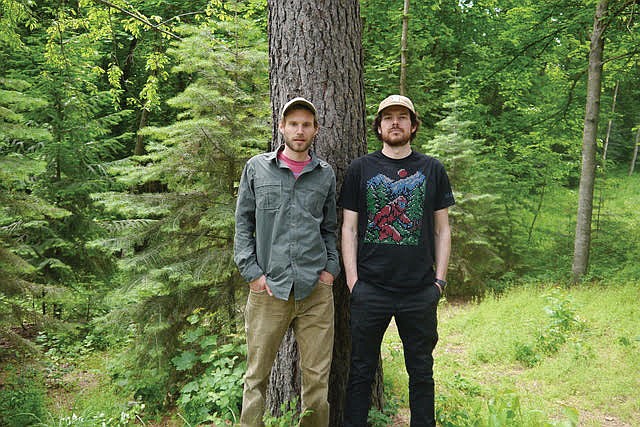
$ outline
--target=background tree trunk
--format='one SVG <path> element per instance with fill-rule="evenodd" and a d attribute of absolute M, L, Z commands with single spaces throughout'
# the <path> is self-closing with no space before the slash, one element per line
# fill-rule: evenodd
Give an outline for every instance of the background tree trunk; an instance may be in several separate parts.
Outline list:
<path fill-rule="evenodd" d="M 633 174 L 638 155 L 638 151 L 640 144 L 640 124 L 636 132 L 635 141 L 635 143 L 632 158 L 630 165 L 629 174 L 630 177 Z"/>
<path fill-rule="evenodd" d="M 616 83 L 614 90 L 611 111 L 611 116 L 608 122 L 607 131 L 603 147 L 603 151 L 602 158 L 603 162 L 602 164 L 604 170 L 606 167 L 607 155 L 613 120 L 615 113 L 616 103 L 619 86 L 619 82 Z"/>
<path fill-rule="evenodd" d="M 358 0 L 328 0 L 320 3 L 295 0 L 285 2 L 269 0 L 269 44 L 271 101 L 273 113 L 273 136 L 274 146 L 282 142 L 277 127 L 280 109 L 288 99 L 297 96 L 304 96 L 313 102 L 318 109 L 320 128 L 314 147 L 319 156 L 331 164 L 336 174 L 339 192 L 347 168 L 351 160 L 366 153 L 366 132 L 360 11 Z M 348 374 L 350 351 L 350 338 L 348 328 L 348 294 L 343 273 L 337 279 L 334 286 L 336 330 L 329 396 L 331 407 L 331 426 L 341 426 L 344 410 L 343 405 Z M 282 346 L 272 371 L 269 392 L 269 409 L 276 414 L 280 404 L 299 394 L 299 371 L 297 365 L 297 349 L 293 342 L 293 334 L 289 334 Z"/>
<path fill-rule="evenodd" d="M 404 0 L 404 6 L 402 20 L 401 48 L 400 82 L 399 89 L 400 95 L 405 95 L 406 89 L 406 79 L 407 57 L 408 47 L 407 49 L 408 30 L 409 8 L 409 4 L 410 0 Z"/>
<path fill-rule="evenodd" d="M 576 230 L 574 245 L 574 254 L 572 270 L 574 283 L 580 280 L 582 276 L 586 273 L 588 268 L 591 236 L 591 228 L 596 160 L 596 147 L 601 91 L 602 68 L 603 68 L 602 60 L 604 48 L 604 34 L 606 27 L 605 16 L 608 6 L 608 0 L 602 0 L 597 4 L 593 30 L 591 37 L 588 76 L 587 95 L 582 148 L 582 166 L 579 189 L 579 195 Z"/>

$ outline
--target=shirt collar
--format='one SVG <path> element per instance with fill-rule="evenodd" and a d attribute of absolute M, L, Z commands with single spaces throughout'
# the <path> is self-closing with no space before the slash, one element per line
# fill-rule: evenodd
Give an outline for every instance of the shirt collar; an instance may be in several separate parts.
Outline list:
<path fill-rule="evenodd" d="M 279 164 L 277 157 L 277 155 L 279 152 L 284 150 L 284 144 L 282 144 L 275 150 L 267 153 L 267 159 L 270 161 L 274 161 L 280 167 L 284 167 Z M 311 159 L 309 164 L 313 169 L 319 164 L 319 160 L 317 156 L 313 150 L 309 150 L 309 155 Z"/>

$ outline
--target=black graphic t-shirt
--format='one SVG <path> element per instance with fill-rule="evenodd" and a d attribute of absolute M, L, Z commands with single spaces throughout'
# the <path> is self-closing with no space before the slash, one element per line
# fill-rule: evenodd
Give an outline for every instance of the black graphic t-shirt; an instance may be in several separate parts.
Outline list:
<path fill-rule="evenodd" d="M 340 206 L 358 213 L 358 276 L 360 280 L 394 291 L 415 289 L 434 282 L 434 212 L 455 204 L 447 174 L 442 164 L 434 158 L 414 151 L 408 157 L 401 159 L 392 159 L 377 151 L 353 161 L 350 165 L 343 184 L 340 199 Z"/>

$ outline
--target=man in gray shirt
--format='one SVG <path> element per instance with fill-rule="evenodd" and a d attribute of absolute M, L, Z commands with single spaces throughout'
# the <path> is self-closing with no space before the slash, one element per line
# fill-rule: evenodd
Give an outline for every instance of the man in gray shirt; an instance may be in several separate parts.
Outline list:
<path fill-rule="evenodd" d="M 250 291 L 245 312 L 245 324 L 248 350 L 241 419 L 241 426 L 262 426 L 267 384 L 271 368 L 281 342 L 289 326 L 293 327 L 300 354 L 302 378 L 302 410 L 310 412 L 302 420 L 302 426 L 326 427 L 329 421 L 328 382 L 332 356 L 334 330 L 333 281 L 340 269 L 336 241 L 337 223 L 335 174 L 330 166 L 309 149 L 318 131 L 317 110 L 311 102 L 303 98 L 293 98 L 282 109 L 278 128 L 286 143 L 275 151 L 255 156 L 246 163 L 241 179 L 237 202 L 234 259 L 242 276 L 249 284 Z"/>

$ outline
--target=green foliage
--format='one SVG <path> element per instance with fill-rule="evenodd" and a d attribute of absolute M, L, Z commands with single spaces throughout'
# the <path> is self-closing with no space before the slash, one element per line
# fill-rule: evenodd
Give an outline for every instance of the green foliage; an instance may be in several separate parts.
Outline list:
<path fill-rule="evenodd" d="M 298 406 L 298 399 L 294 397 L 293 399 L 287 402 L 283 402 L 280 407 L 281 415 L 278 417 L 265 413 L 263 420 L 266 427 L 289 427 L 300 426 L 304 417 L 311 413 L 310 409 L 303 413 L 299 413 Z"/>
<path fill-rule="evenodd" d="M 78 415 L 74 413 L 68 416 L 55 417 L 49 414 L 46 421 L 42 421 L 35 424 L 38 427 L 92 427 L 96 426 L 109 427 L 125 427 L 137 424 L 141 420 L 141 416 L 144 410 L 144 404 L 134 402 L 128 409 L 121 411 L 118 415 L 114 416 L 107 415 L 103 412 L 97 412 L 88 410 Z"/>
<path fill-rule="evenodd" d="M 640 246 L 637 241 L 629 238 L 638 226 L 638 218 L 632 206 L 640 202 L 637 189 L 640 177 L 636 176 L 628 177 L 625 170 L 609 170 L 605 187 L 600 179 L 597 189 L 594 210 L 590 269 L 585 281 L 594 281 L 606 278 L 608 282 L 624 282 L 638 278 L 638 263 L 635 261 L 640 253 Z M 520 235 L 520 245 L 529 244 L 522 249 L 521 267 L 513 279 L 514 285 L 529 281 L 560 282 L 567 281 L 571 263 L 577 197 L 576 192 L 565 187 L 549 187 L 545 192 L 543 205 L 540 209 L 535 226 L 531 229 L 530 238 Z M 525 218 L 530 215 L 518 210 L 512 215 Z M 497 283 L 492 286 L 506 285 Z"/>
<path fill-rule="evenodd" d="M 596 191 L 597 196 L 594 202 L 594 229 L 592 235 L 592 246 L 590 266 L 588 279 L 592 279 L 609 281 L 612 276 L 623 282 L 640 277 L 640 266 L 637 261 L 640 256 L 640 244 L 637 239 L 629 239 L 640 226 L 640 220 L 634 207 L 640 202 L 640 195 L 637 190 L 640 183 L 640 175 L 627 176 L 625 168 L 621 170 L 611 170 L 607 172 L 607 176 L 602 176 Z"/>
<path fill-rule="evenodd" d="M 50 141 L 51 135 L 46 129 L 31 122 L 34 112 L 44 105 L 44 101 L 34 95 L 28 77 L 8 71 L 12 78 L 0 78 L 0 337 L 11 343 L 17 354 L 28 353 L 37 353 L 37 348 L 21 333 L 39 323 L 41 318 L 34 306 L 34 300 L 44 293 L 54 294 L 60 292 L 60 288 L 46 284 L 38 274 L 38 243 L 33 240 L 34 231 L 48 226 L 48 221 L 61 221 L 70 213 L 34 194 L 36 185 L 34 177 L 44 172 L 44 163 L 34 150 L 34 146 Z M 12 329 L 9 325 L 20 325 Z M 0 64 L 0 69 L 8 64 Z"/>
<path fill-rule="evenodd" d="M 513 259 L 513 240 L 509 231 L 511 224 L 499 195 L 491 192 L 496 190 L 490 183 L 504 179 L 500 171 L 484 158 L 481 141 L 470 139 L 472 122 L 462 119 L 469 111 L 464 101 L 455 100 L 444 105 L 449 109 L 448 115 L 436 124 L 438 134 L 428 143 L 421 146 L 424 150 L 442 161 L 447 170 L 457 203 L 450 210 L 452 229 L 452 254 L 450 262 L 450 280 L 457 285 L 450 290 L 451 295 L 469 297 L 482 295 L 486 289 L 485 284 L 488 279 L 498 278 L 507 271 L 509 259 Z M 453 98 L 460 92 L 454 88 Z"/>
<path fill-rule="evenodd" d="M 181 337 L 181 351 L 171 360 L 176 370 L 184 373 L 186 383 L 181 388 L 177 402 L 186 421 L 191 424 L 199 424 L 205 422 L 223 423 L 227 421 L 238 422 L 242 399 L 244 373 L 246 369 L 246 351 L 244 342 L 235 337 L 220 337 L 211 333 L 214 322 L 212 315 L 205 315 L 197 309 L 188 319 L 190 327 L 184 331 Z"/>
<path fill-rule="evenodd" d="M 396 393 L 396 384 L 393 384 L 394 378 L 394 374 L 392 371 L 391 375 L 385 375 L 383 379 L 384 381 L 384 407 L 382 411 L 377 408 L 372 406 L 369 410 L 368 417 L 368 424 L 373 427 L 380 427 L 392 425 L 394 417 L 397 415 L 401 406 L 401 402 Z M 406 405 L 406 401 L 402 403 Z"/>
<path fill-rule="evenodd" d="M 113 232 L 112 238 L 100 240 L 102 246 L 123 257 L 120 265 L 122 290 L 112 296 L 112 303 L 125 308 L 110 315 L 108 322 L 133 324 L 135 341 L 133 356 L 124 363 L 136 372 L 122 374 L 127 387 L 144 395 L 149 408 L 159 408 L 172 402 L 166 399 L 167 391 L 184 382 L 185 370 L 172 371 L 171 360 L 187 362 L 188 352 L 182 355 L 183 359 L 175 359 L 179 336 L 188 326 L 184 319 L 198 306 L 216 315 L 216 330 L 233 334 L 237 328 L 236 295 L 240 279 L 232 259 L 232 242 L 234 230 L 235 187 L 245 158 L 266 145 L 269 126 L 267 61 L 262 33 L 250 22 L 237 17 L 233 20 L 207 21 L 198 26 L 183 26 L 178 31 L 185 37 L 168 51 L 176 63 L 172 72 L 184 76 L 189 82 L 185 89 L 169 100 L 168 104 L 180 111 L 172 123 L 163 127 L 148 126 L 144 131 L 147 153 L 112 165 L 111 171 L 123 188 L 140 189 L 125 195 L 121 191 L 93 195 L 109 215 L 101 223 Z M 202 404 L 194 394 L 190 408 Z M 184 391 L 182 398 L 185 405 L 192 395 Z M 225 411 L 227 405 L 218 402 Z"/>
<path fill-rule="evenodd" d="M 584 324 L 576 315 L 571 306 L 571 301 L 556 290 L 544 297 L 548 304 L 543 308 L 548 317 L 548 322 L 535 339 L 535 344 L 524 344 L 520 342 L 515 342 L 515 359 L 528 367 L 534 366 L 541 362 L 544 357 L 551 356 L 559 351 L 573 336 L 575 332 L 584 331 L 586 328 Z M 581 349 L 580 340 L 575 343 L 579 353 L 584 353 Z"/>
<path fill-rule="evenodd" d="M 38 418 L 43 416 L 45 412 L 45 392 L 43 384 L 43 379 L 38 370 L 32 367 L 26 366 L 19 368 L 15 368 L 11 366 L 7 366 L 4 370 L 7 374 L 0 386 L 0 424 L 9 427 L 21 427 L 30 426 L 36 424 Z"/>
<path fill-rule="evenodd" d="M 373 406 L 369 411 L 367 421 L 368 425 L 375 427 L 381 427 L 391 425 L 393 424 L 393 414 L 386 411 L 381 411 Z"/>
<path fill-rule="evenodd" d="M 511 426 L 534 427 L 574 427 L 578 425 L 578 415 L 576 410 L 572 408 L 565 408 L 564 413 L 565 419 L 560 421 L 550 421 L 546 419 L 542 411 L 525 409 L 521 404 L 521 398 L 515 393 L 508 391 L 504 392 L 489 390 L 458 374 L 454 374 L 444 385 L 446 392 L 436 396 L 436 416 L 439 425 L 446 427 L 464 427 L 468 426 L 481 427 L 506 427 Z"/>

